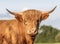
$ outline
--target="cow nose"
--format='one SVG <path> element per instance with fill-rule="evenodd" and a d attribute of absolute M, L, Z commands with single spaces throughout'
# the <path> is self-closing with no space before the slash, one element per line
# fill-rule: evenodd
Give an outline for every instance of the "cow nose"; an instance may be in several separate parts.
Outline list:
<path fill-rule="evenodd" d="M 30 34 L 37 34 L 37 30 L 36 29 L 32 29 L 31 31 L 30 29 Z"/>

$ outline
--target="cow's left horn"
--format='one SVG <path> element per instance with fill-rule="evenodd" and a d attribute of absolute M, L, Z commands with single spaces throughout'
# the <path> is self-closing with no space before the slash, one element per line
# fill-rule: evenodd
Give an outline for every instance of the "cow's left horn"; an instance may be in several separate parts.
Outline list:
<path fill-rule="evenodd" d="M 18 13 L 14 12 L 13 12 L 7 9 L 6 10 L 10 13 L 15 15 L 16 14 Z"/>
<path fill-rule="evenodd" d="M 48 12 L 48 13 L 52 13 L 56 8 L 57 7 L 56 5 L 53 9 Z"/>

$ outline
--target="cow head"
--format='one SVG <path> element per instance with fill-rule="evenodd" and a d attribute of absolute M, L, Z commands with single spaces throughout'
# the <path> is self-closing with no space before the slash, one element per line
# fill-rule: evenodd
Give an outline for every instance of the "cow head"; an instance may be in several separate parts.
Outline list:
<path fill-rule="evenodd" d="M 24 21 L 23 22 L 25 27 L 25 30 L 28 35 L 35 36 L 38 32 L 39 22 L 41 22 L 43 20 L 47 19 L 50 13 L 51 13 L 55 10 L 56 6 L 52 9 L 53 10 L 47 11 L 43 12 L 45 11 L 34 10 L 30 10 L 32 9 L 21 12 L 16 12 L 18 13 L 14 12 L 9 11 L 11 10 L 6 9 L 8 12 L 16 16 L 14 17 L 20 22 Z"/>

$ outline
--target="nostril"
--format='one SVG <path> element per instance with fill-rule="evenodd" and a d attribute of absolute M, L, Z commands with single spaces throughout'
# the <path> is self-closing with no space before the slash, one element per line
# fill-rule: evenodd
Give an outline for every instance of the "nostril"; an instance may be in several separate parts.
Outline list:
<path fill-rule="evenodd" d="M 38 30 L 33 31 L 36 32 Z"/>
<path fill-rule="evenodd" d="M 32 32 L 30 31 L 29 31 L 30 33 Z"/>

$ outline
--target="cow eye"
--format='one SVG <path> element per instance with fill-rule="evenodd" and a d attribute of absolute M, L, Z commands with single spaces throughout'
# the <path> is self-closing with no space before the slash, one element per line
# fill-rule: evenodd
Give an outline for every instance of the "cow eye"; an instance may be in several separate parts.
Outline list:
<path fill-rule="evenodd" d="M 39 25 L 39 20 L 37 20 L 37 25 Z"/>
<path fill-rule="evenodd" d="M 37 20 L 37 24 L 39 21 L 40 20 Z"/>

